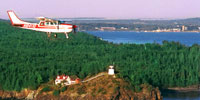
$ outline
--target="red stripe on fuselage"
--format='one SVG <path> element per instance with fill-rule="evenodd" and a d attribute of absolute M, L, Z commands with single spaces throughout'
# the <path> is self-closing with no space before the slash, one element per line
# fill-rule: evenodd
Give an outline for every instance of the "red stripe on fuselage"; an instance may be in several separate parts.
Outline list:
<path fill-rule="evenodd" d="M 72 24 L 59 24 L 62 25 L 68 25 L 72 26 Z"/>
<path fill-rule="evenodd" d="M 57 29 L 57 26 L 41 26 L 37 24 L 24 24 L 20 27 L 26 28 L 30 28 L 43 29 Z"/>
<path fill-rule="evenodd" d="M 39 29 L 67 29 L 65 28 L 69 29 L 73 29 L 73 27 L 70 27 L 71 24 L 67 25 L 66 24 L 58 27 L 59 26 L 52 26 L 44 25 L 46 26 L 41 26 L 37 24 L 23 24 L 21 25 L 15 25 L 17 26 L 21 26 L 23 28 L 27 28 L 27 29 L 31 28 L 32 30 L 32 28 Z M 62 27 L 64 26 L 68 26 L 69 27 Z"/>
<path fill-rule="evenodd" d="M 57 29 L 57 27 L 55 26 L 41 26 L 43 27 L 39 26 L 36 28 L 45 29 Z"/>

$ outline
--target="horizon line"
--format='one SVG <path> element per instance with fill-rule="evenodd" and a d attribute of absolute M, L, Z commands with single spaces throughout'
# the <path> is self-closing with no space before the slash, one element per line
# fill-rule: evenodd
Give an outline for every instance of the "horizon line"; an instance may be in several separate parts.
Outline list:
<path fill-rule="evenodd" d="M 180 18 L 114 18 L 100 17 L 65 17 L 67 18 L 63 17 L 58 18 L 60 17 L 46 17 L 44 18 L 57 19 L 74 19 L 78 20 L 76 19 L 81 20 L 81 19 L 84 20 L 181 20 L 190 19 L 199 18 L 200 20 L 200 17 L 194 17 Z M 23 19 L 36 19 L 36 17 L 30 17 L 28 18 L 20 18 Z M 0 19 L 9 20 L 9 16 L 8 18 L 0 18 Z"/>

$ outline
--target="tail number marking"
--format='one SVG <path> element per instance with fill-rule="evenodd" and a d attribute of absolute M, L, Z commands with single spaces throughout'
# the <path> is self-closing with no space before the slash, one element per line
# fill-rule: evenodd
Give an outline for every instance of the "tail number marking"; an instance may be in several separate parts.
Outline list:
<path fill-rule="evenodd" d="M 27 28 L 36 28 L 36 25 L 32 24 L 24 24 L 24 26 L 22 27 Z"/>

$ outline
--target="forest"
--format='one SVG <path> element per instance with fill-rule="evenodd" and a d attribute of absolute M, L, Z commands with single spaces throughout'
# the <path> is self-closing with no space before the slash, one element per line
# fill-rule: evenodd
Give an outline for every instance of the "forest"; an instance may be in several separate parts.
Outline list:
<path fill-rule="evenodd" d="M 181 44 L 177 42 L 173 42 L 163 41 L 162 45 L 156 43 L 150 44 L 116 44 L 101 40 L 97 37 L 81 32 L 76 33 L 78 34 L 70 34 L 70 39 L 65 38 L 64 34 L 58 34 L 58 38 L 48 38 L 45 33 L 22 29 L 11 26 L 8 22 L 4 21 L 0 21 L 0 89 L 7 90 L 14 90 L 19 91 L 26 88 L 32 89 L 36 89 L 40 84 L 45 83 L 51 80 L 54 80 L 56 76 L 62 74 L 71 75 L 75 75 L 83 79 L 89 75 L 94 75 L 100 72 L 107 71 L 109 65 L 114 65 L 117 72 L 118 72 L 118 76 L 131 83 L 132 87 L 145 83 L 161 88 L 174 87 L 178 86 L 182 87 L 199 84 L 200 80 L 200 70 L 199 66 L 200 60 L 200 47 L 197 43 L 191 46 L 186 46 Z"/>

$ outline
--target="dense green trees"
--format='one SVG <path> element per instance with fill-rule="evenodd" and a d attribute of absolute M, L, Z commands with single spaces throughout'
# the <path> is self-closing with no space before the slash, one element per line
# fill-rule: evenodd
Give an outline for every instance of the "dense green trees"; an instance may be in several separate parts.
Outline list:
<path fill-rule="evenodd" d="M 165 87 L 186 86 L 191 85 L 198 84 L 200 79 L 200 71 L 199 67 L 200 55 L 200 46 L 196 44 L 190 47 L 185 46 L 175 42 L 170 42 L 164 41 L 162 45 L 154 43 L 155 44 L 143 44 L 139 45 L 135 44 L 117 44 L 109 43 L 100 40 L 96 37 L 86 34 L 87 33 L 70 34 L 70 39 L 65 39 L 64 34 L 59 34 L 57 39 L 52 38 L 48 39 L 45 33 L 38 32 L 11 27 L 7 22 L 1 22 L 0 23 L 0 88 L 7 90 L 16 90 L 18 91 L 24 88 L 28 88 L 35 89 L 41 84 L 53 79 L 59 74 L 76 75 L 81 78 L 84 78 L 89 75 L 93 75 L 106 70 L 108 65 L 114 64 L 121 77 L 128 81 L 133 85 L 138 85 L 144 83 L 148 83 L 154 85 L 154 86 Z"/>

